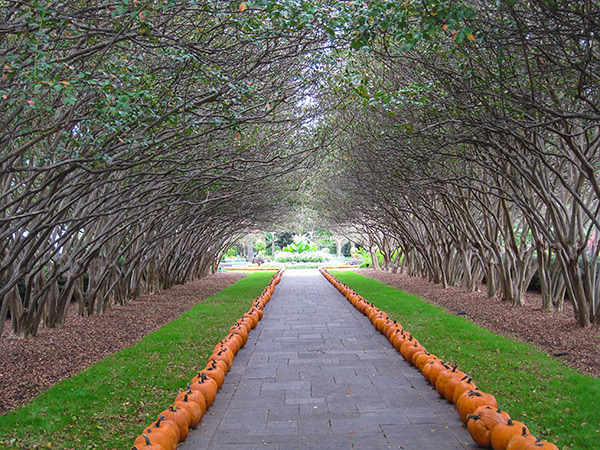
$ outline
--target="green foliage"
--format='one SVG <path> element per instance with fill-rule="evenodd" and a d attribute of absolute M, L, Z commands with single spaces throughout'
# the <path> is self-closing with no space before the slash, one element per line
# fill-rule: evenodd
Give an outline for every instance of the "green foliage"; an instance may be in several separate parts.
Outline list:
<path fill-rule="evenodd" d="M 360 258 L 362 261 L 361 267 L 369 267 L 373 266 L 373 261 L 371 255 L 372 254 L 365 249 L 359 246 L 358 251 L 360 255 Z M 383 256 L 379 250 L 376 250 L 376 255 L 380 264 L 383 262 Z"/>
<path fill-rule="evenodd" d="M 282 250 L 286 252 L 295 253 L 302 253 L 306 252 L 315 251 L 316 247 L 312 246 L 309 244 L 305 242 L 293 242 L 288 246 L 283 248 Z"/>
<path fill-rule="evenodd" d="M 225 254 L 226 257 L 233 257 L 237 256 L 238 252 L 238 248 L 239 247 L 235 246 L 227 250 L 227 251 Z"/>
<path fill-rule="evenodd" d="M 442 308 L 432 305 L 413 295 L 397 290 L 371 279 L 349 272 L 335 271 L 334 275 L 399 322 L 430 351 L 471 375 L 479 388 L 495 395 L 500 406 L 508 412 L 512 418 L 526 423 L 534 435 L 543 437 L 564 450 L 596 450 L 598 440 L 597 417 L 597 406 L 600 402 L 600 379 L 585 375 L 568 367 L 561 362 L 541 352 L 531 345 L 522 343 L 497 335 L 470 322 L 464 318 L 449 313 Z"/>
<path fill-rule="evenodd" d="M 35 448 L 70 449 L 97 449 L 118 450 L 131 447 L 132 442 L 145 426 L 154 421 L 158 413 L 169 405 L 186 384 L 206 363 L 215 344 L 226 335 L 228 329 L 250 306 L 255 297 L 259 295 L 272 277 L 272 272 L 252 274 L 190 309 L 175 320 L 147 336 L 138 343 L 103 360 L 73 377 L 59 383 L 35 399 L 30 403 L 0 417 L 0 449 L 23 450 Z"/>
<path fill-rule="evenodd" d="M 274 244 L 280 248 L 283 248 L 289 245 L 294 242 L 293 235 L 294 237 L 293 233 L 289 232 L 285 231 L 287 232 L 276 233 L 277 238 Z"/>
<path fill-rule="evenodd" d="M 286 262 L 322 262 L 328 260 L 327 256 L 321 252 L 310 252 L 306 252 L 298 253 L 294 253 L 287 255 L 276 255 L 275 260 L 277 262 L 285 263 Z"/>
<path fill-rule="evenodd" d="M 267 11 L 274 25 L 283 29 L 305 29 L 317 27 L 325 32 L 332 41 L 347 41 L 354 50 L 369 51 L 373 41 L 385 36 L 403 50 L 412 50 L 421 40 L 430 39 L 446 25 L 451 30 L 462 30 L 464 20 L 473 15 L 473 7 L 466 2 L 452 1 L 393 2 L 385 0 L 365 2 L 359 0 L 314 2 L 309 0 L 285 1 L 252 0 L 245 3 L 250 7 L 262 7 Z"/>

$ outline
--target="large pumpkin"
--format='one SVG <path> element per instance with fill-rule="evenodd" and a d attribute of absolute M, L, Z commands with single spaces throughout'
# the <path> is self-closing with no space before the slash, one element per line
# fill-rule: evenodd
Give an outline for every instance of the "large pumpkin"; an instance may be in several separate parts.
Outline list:
<path fill-rule="evenodd" d="M 419 371 L 423 372 L 423 367 L 428 363 L 435 360 L 439 360 L 439 358 L 433 354 L 430 353 L 425 350 L 423 353 L 418 352 L 413 355 L 413 359 L 412 363 Z"/>
<path fill-rule="evenodd" d="M 491 432 L 498 424 L 505 423 L 510 417 L 508 414 L 498 409 L 493 408 L 489 405 L 485 405 L 477 408 L 474 413 L 467 416 L 467 428 L 472 438 L 479 446 L 487 448 L 492 448 L 491 441 Z"/>
<path fill-rule="evenodd" d="M 140 442 L 138 437 L 134 443 L 132 450 L 167 450 L 171 447 L 166 447 L 157 443 L 152 443 L 148 436 L 143 434 L 139 437 L 143 439 Z"/>
<path fill-rule="evenodd" d="M 164 416 L 162 416 L 153 424 L 144 430 L 144 434 L 146 434 L 151 438 L 153 443 L 156 442 L 164 446 L 168 450 L 175 450 L 180 439 L 180 433 L 178 425 L 170 420 L 166 420 Z"/>
<path fill-rule="evenodd" d="M 190 413 L 186 409 L 178 407 L 172 406 L 167 409 L 163 411 L 159 414 L 159 418 L 164 416 L 165 420 L 170 420 L 176 423 L 179 429 L 180 433 L 180 442 L 185 440 L 188 436 L 191 419 Z"/>
<path fill-rule="evenodd" d="M 204 396 L 201 392 L 192 390 L 188 384 L 188 390 L 183 392 L 179 393 L 175 400 L 176 401 L 188 401 L 192 402 L 197 403 L 200 408 L 204 411 L 206 410 L 206 401 Z"/>
<path fill-rule="evenodd" d="M 213 362 L 209 362 L 209 363 L 202 372 L 204 372 L 206 376 L 213 379 L 217 384 L 219 389 L 223 384 L 225 379 L 225 375 L 226 371 L 221 367 Z"/>
<path fill-rule="evenodd" d="M 453 392 L 452 400 L 455 405 L 458 401 L 458 400 L 463 393 L 468 391 L 477 389 L 476 385 L 473 383 L 470 377 L 465 380 L 460 381 Z"/>
<path fill-rule="evenodd" d="M 457 369 L 457 367 L 453 367 L 451 370 L 443 371 L 438 377 L 435 384 L 436 390 L 441 397 L 445 397 L 445 391 L 447 383 L 452 379 L 456 379 L 458 385 L 458 380 L 461 380 L 465 375 L 465 373 Z"/>
<path fill-rule="evenodd" d="M 557 446 L 549 442 L 539 439 L 529 447 L 531 450 L 559 450 Z"/>
<path fill-rule="evenodd" d="M 183 400 L 175 400 L 173 406 L 180 408 L 186 409 L 190 415 L 190 420 L 189 427 L 195 427 L 199 423 L 205 413 L 205 409 L 200 407 L 201 406 L 197 403 L 189 400 L 188 396 L 186 394 Z"/>
<path fill-rule="evenodd" d="M 462 421 L 466 424 L 468 415 L 473 413 L 479 406 L 488 405 L 495 407 L 497 406 L 496 398 L 491 394 L 485 393 L 478 390 L 471 390 L 462 394 L 456 403 L 456 407 Z"/>
<path fill-rule="evenodd" d="M 530 434 L 527 428 L 523 427 L 520 435 L 516 435 L 511 438 L 507 445 L 506 450 L 526 450 L 531 449 L 536 442 L 536 438 Z"/>
<path fill-rule="evenodd" d="M 424 370 L 423 374 L 428 382 L 435 386 L 437 379 L 441 373 L 452 369 L 452 367 L 446 364 L 441 361 L 434 361 L 429 367 L 425 366 L 428 370 Z"/>
<path fill-rule="evenodd" d="M 417 340 L 412 341 L 414 342 L 406 341 L 402 344 L 400 352 L 404 359 L 410 363 L 412 363 L 412 358 L 415 353 L 421 350 L 426 350 Z"/>
<path fill-rule="evenodd" d="M 491 437 L 491 445 L 494 450 L 506 450 L 509 442 L 513 436 L 521 434 L 523 428 L 528 429 L 523 423 L 509 419 L 508 419 L 506 423 L 499 424 L 492 430 Z"/>
<path fill-rule="evenodd" d="M 193 378 L 190 384 L 190 390 L 197 391 L 201 392 L 205 399 L 206 408 L 210 407 L 214 400 L 217 394 L 218 386 L 216 382 L 212 378 L 208 378 L 204 372 L 200 372 L 198 376 Z"/>

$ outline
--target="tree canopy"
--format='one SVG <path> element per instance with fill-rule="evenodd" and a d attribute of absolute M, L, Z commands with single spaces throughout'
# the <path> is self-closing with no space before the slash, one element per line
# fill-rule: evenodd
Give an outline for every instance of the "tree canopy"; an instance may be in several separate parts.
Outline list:
<path fill-rule="evenodd" d="M 310 207 L 321 222 L 359 234 L 364 243 L 384 253 L 384 267 L 426 277 L 436 282 L 476 289 L 484 283 L 489 293 L 519 304 L 533 274 L 539 273 L 546 308 L 560 307 L 565 296 L 573 302 L 580 326 L 599 323 L 598 220 L 599 91 L 598 36 L 600 9 L 596 2 L 559 0 L 523 1 L 291 1 L 78 1 L 1 1 L 0 157 L 2 161 L 0 203 L 0 330 L 9 312 L 14 336 L 34 335 L 40 325 L 61 326 L 71 300 L 77 301 L 80 315 L 100 313 L 113 305 L 214 271 L 223 252 L 250 229 L 268 229 Z"/>

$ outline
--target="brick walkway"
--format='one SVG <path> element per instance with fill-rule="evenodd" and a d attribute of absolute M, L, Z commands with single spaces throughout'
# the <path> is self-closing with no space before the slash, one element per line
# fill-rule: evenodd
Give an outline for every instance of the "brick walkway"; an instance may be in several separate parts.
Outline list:
<path fill-rule="evenodd" d="M 409 365 L 382 335 L 316 270 L 287 270 L 265 310 L 264 318 L 250 334 L 247 345 L 240 350 L 215 401 L 198 427 L 178 449 L 183 450 L 218 449 L 367 449 L 458 450 L 479 448 L 473 443 L 452 405 L 439 398 L 416 369 Z"/>

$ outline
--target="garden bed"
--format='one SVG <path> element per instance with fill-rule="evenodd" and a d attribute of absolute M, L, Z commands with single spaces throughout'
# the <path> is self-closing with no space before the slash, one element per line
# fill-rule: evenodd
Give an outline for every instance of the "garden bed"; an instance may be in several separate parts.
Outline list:
<path fill-rule="evenodd" d="M 0 414 L 27 402 L 59 381 L 74 375 L 105 357 L 131 345 L 149 333 L 161 327 L 192 307 L 244 277 L 243 274 L 223 274 L 214 275 L 152 295 L 147 295 L 122 307 L 117 307 L 102 315 L 84 318 L 76 316 L 76 306 L 68 317 L 65 326 L 59 329 L 41 329 L 37 337 L 23 339 L 7 339 L 10 330 L 5 330 L 0 341 L 0 351 L 3 361 L 0 371 Z"/>

